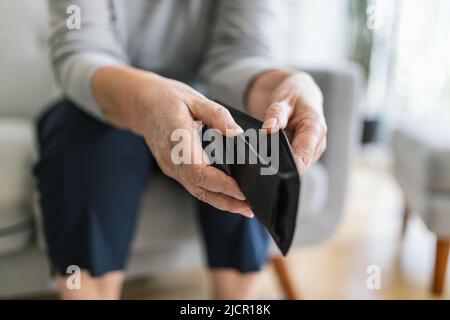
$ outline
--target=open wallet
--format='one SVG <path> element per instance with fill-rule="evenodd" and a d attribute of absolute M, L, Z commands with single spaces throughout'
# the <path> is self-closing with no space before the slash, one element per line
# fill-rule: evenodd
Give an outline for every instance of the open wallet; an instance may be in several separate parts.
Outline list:
<path fill-rule="evenodd" d="M 226 137 L 219 134 L 218 142 L 214 139 L 203 139 L 203 149 L 211 148 L 211 144 L 216 144 L 214 157 L 212 165 L 234 178 L 245 196 L 250 207 L 259 221 L 266 227 L 282 254 L 286 255 L 292 243 L 296 226 L 297 213 L 299 209 L 299 197 L 301 182 L 299 174 L 294 160 L 289 142 L 284 132 L 280 131 L 271 135 L 260 131 L 262 122 L 240 111 L 219 102 L 229 110 L 234 119 L 243 129 L 244 133 L 235 137 Z M 249 136 L 248 132 L 258 133 Z M 203 128 L 204 132 L 209 128 Z"/>

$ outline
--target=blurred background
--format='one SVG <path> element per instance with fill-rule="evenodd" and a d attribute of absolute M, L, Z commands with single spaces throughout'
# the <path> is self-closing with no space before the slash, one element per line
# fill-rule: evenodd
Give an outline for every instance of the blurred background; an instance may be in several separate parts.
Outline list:
<path fill-rule="evenodd" d="M 326 117 L 330 128 L 328 153 L 304 180 L 303 204 L 295 245 L 287 259 L 269 264 L 262 276 L 261 298 L 278 299 L 289 297 L 311 299 L 450 299 L 450 286 L 445 287 L 447 258 L 450 244 L 450 0 L 280 0 L 278 24 L 273 26 L 274 38 L 279 59 L 289 65 L 311 71 L 324 92 Z M 30 167 L 36 157 L 32 123 L 47 104 L 61 96 L 52 76 L 46 43 L 48 33 L 46 5 L 44 0 L 0 0 L 0 182 L 0 296 L 11 297 L 56 298 L 39 234 L 40 222 Z M 152 242 L 138 233 L 130 267 L 132 271 L 124 293 L 125 298 L 207 299 L 208 280 L 200 259 L 198 240 L 189 234 L 181 235 L 194 240 L 177 243 Z M 179 206 L 189 208 L 177 191 Z M 167 246 L 173 247 L 171 256 L 163 255 Z M 157 222 L 158 229 L 164 230 L 171 227 Z M 156 224 L 143 216 L 143 223 Z M 167 272 L 167 265 L 176 267 Z"/>
<path fill-rule="evenodd" d="M 388 1 L 380 0 L 348 0 L 330 1 L 286 0 L 284 19 L 280 19 L 282 32 L 285 37 L 280 38 L 279 54 L 282 59 L 292 64 L 324 65 L 341 63 L 349 60 L 357 62 L 363 67 L 367 84 L 367 88 L 361 111 L 367 121 L 378 121 L 383 128 L 378 132 L 378 137 L 385 138 L 390 130 L 407 117 L 413 119 L 427 119 L 448 118 L 450 114 L 450 81 L 449 77 L 450 59 L 450 2 L 443 0 L 424 1 L 420 0 L 405 1 L 401 0 Z"/>

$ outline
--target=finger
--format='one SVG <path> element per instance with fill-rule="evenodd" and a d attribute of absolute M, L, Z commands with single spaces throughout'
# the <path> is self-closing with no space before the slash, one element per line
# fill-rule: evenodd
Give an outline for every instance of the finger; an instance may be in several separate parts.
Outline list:
<path fill-rule="evenodd" d="M 245 196 L 244 196 L 235 180 L 218 169 L 211 166 L 207 166 L 203 167 L 199 167 L 194 170 L 191 170 L 191 181 L 197 186 L 212 192 L 224 194 L 235 198 L 239 200 L 245 200 Z"/>
<path fill-rule="evenodd" d="M 196 119 L 201 121 L 208 126 L 216 129 L 220 131 L 223 135 L 232 137 L 243 133 L 243 129 L 236 123 L 230 113 L 226 108 L 219 104 L 213 101 L 206 99 L 195 102 L 188 107 Z"/>
<path fill-rule="evenodd" d="M 291 117 L 293 108 L 287 101 L 281 101 L 272 104 L 266 111 L 265 115 L 265 119 L 262 128 L 268 130 L 272 133 L 282 129 L 286 128 L 290 117 Z"/>
<path fill-rule="evenodd" d="M 314 162 L 318 161 L 324 152 L 325 152 L 327 144 L 327 128 L 326 124 L 319 124 L 319 128 L 320 136 L 319 143 L 316 148 L 315 153 Z"/>
<path fill-rule="evenodd" d="M 190 130 L 189 134 L 193 138 L 187 138 L 183 140 L 183 155 L 185 154 L 189 155 L 186 162 L 182 162 L 175 166 L 178 176 L 183 184 L 191 184 L 208 190 L 213 192 L 217 192 L 226 194 L 240 200 L 246 200 L 235 180 L 218 169 L 210 166 L 209 160 L 201 144 L 198 130 Z M 179 155 L 176 153 L 171 153 L 171 157 Z"/>
<path fill-rule="evenodd" d="M 318 161 L 325 151 L 326 149 L 326 138 L 323 138 L 320 143 L 316 150 L 316 154 L 315 157 L 314 162 Z"/>
<path fill-rule="evenodd" d="M 242 215 L 248 218 L 253 218 L 254 215 L 247 203 L 244 201 L 233 198 L 224 194 L 216 193 L 206 190 L 202 188 L 193 187 L 190 192 L 195 197 L 201 201 L 207 203 L 216 208 L 223 211 L 227 211 L 233 213 L 237 213 Z"/>
<path fill-rule="evenodd" d="M 181 123 L 177 129 L 172 132 L 170 148 L 170 154 L 172 165 L 177 171 L 187 165 L 194 165 L 205 166 L 209 164 L 209 159 L 203 148 L 200 136 L 201 127 L 199 127 L 197 123 L 190 119 L 190 121 L 185 121 L 185 123 Z"/>
<path fill-rule="evenodd" d="M 300 173 L 304 174 L 305 170 L 313 163 L 315 156 L 315 152 L 321 138 L 320 130 L 320 126 L 312 120 L 306 120 L 296 128 L 292 145 L 292 149 L 298 165 L 299 165 Z"/>

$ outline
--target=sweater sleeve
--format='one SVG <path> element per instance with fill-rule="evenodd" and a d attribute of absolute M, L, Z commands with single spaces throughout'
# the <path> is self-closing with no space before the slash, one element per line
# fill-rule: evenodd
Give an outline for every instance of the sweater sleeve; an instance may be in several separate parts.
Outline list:
<path fill-rule="evenodd" d="M 98 68 L 109 65 L 129 65 L 128 58 L 116 36 L 114 25 L 114 15 L 112 4 L 109 0 L 47 0 L 50 13 L 50 23 L 51 31 L 50 40 L 51 56 L 56 76 L 65 95 L 72 100 L 81 108 L 88 113 L 104 121 L 104 116 L 94 97 L 91 82 L 93 75 Z M 68 27 L 68 21 L 74 13 L 70 8 L 75 8 L 80 15 L 80 29 L 72 29 Z"/>
<path fill-rule="evenodd" d="M 245 93 L 252 80 L 261 73 L 279 66 L 274 57 L 272 32 L 275 13 L 275 0 L 218 0 L 215 16 L 208 49 L 200 71 L 201 80 L 206 84 L 209 97 L 243 110 L 245 106 Z"/>

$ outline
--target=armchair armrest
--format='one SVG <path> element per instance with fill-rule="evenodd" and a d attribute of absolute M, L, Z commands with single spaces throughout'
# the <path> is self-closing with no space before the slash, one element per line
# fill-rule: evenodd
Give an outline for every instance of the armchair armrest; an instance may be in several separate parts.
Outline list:
<path fill-rule="evenodd" d="M 321 160 L 327 171 L 329 180 L 328 187 L 328 198 L 324 211 L 317 215 L 313 220 L 308 220 L 304 225 L 300 215 L 299 219 L 300 225 L 295 239 L 295 243 L 305 244 L 316 243 L 326 239 L 336 228 L 342 214 L 346 198 L 350 171 L 358 142 L 360 122 L 358 108 L 363 89 L 363 81 L 361 68 L 353 63 L 340 67 L 309 69 L 301 69 L 310 73 L 323 91 L 324 99 L 324 111 L 328 128 L 327 149 Z"/>

